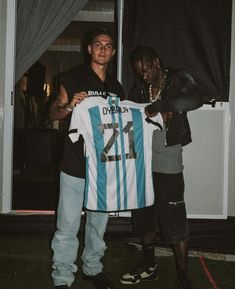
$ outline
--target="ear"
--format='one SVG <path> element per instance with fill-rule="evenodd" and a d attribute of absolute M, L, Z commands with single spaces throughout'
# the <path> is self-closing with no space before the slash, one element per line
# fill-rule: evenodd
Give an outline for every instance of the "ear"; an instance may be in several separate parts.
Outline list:
<path fill-rule="evenodd" d="M 116 49 L 113 49 L 113 51 L 111 57 L 113 57 L 115 55 L 116 51 Z"/>
<path fill-rule="evenodd" d="M 89 44 L 87 49 L 89 54 L 91 54 L 91 44 L 90 46 Z"/>

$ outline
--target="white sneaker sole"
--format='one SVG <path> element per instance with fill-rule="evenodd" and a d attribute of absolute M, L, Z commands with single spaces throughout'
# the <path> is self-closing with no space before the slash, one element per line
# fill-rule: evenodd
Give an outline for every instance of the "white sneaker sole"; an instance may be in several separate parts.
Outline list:
<path fill-rule="evenodd" d="M 156 277 L 153 279 L 149 279 L 145 278 L 141 279 L 137 279 L 135 282 L 127 281 L 129 280 L 124 280 L 120 279 L 120 282 L 123 284 L 129 285 L 133 285 L 137 284 L 141 282 L 142 282 L 146 281 L 145 282 L 149 281 L 149 282 L 157 280 L 159 277 L 158 275 L 157 277 Z"/>

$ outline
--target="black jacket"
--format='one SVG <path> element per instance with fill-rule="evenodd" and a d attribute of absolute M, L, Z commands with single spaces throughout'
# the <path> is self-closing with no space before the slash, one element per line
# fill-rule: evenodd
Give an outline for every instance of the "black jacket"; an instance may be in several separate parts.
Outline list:
<path fill-rule="evenodd" d="M 149 112 L 172 111 L 174 112 L 173 118 L 167 123 L 166 141 L 168 146 L 171 146 L 176 144 L 180 144 L 183 146 L 188 144 L 192 141 L 190 128 L 187 116 L 187 111 L 195 109 L 199 107 L 203 104 L 201 95 L 191 75 L 183 70 L 177 69 L 168 69 L 166 72 L 166 82 L 164 87 L 160 95 L 161 101 L 157 101 L 147 107 Z M 137 102 L 142 103 L 149 103 L 148 86 L 142 81 L 137 81 L 134 85 L 127 99 Z"/>

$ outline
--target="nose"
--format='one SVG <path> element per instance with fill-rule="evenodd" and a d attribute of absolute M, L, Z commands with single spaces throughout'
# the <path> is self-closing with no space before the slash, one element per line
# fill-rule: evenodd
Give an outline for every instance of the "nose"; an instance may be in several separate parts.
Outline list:
<path fill-rule="evenodd" d="M 101 51 L 105 51 L 106 50 L 106 46 L 105 45 L 101 45 Z"/>
<path fill-rule="evenodd" d="M 148 73 L 147 72 L 143 72 L 143 74 L 142 75 L 144 81 L 145 79 L 145 82 L 148 78 Z"/>

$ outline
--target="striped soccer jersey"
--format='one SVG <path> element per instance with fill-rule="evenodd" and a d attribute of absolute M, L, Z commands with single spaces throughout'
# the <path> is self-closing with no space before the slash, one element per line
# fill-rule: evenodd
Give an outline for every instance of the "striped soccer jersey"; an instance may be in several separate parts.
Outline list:
<path fill-rule="evenodd" d="M 120 101 L 118 97 L 110 97 L 106 99 L 99 97 L 89 97 L 76 106 L 72 114 L 69 133 L 72 142 L 76 142 L 81 134 L 85 140 L 86 157 L 86 184 L 84 202 L 84 207 L 91 210 L 104 211 L 117 211 L 134 209 L 148 206 L 154 204 L 154 194 L 152 180 L 152 138 L 153 130 L 161 128 L 162 122 L 162 118 L 160 114 L 155 117 L 148 124 L 144 110 L 145 104 L 139 104 L 129 101 Z"/>

